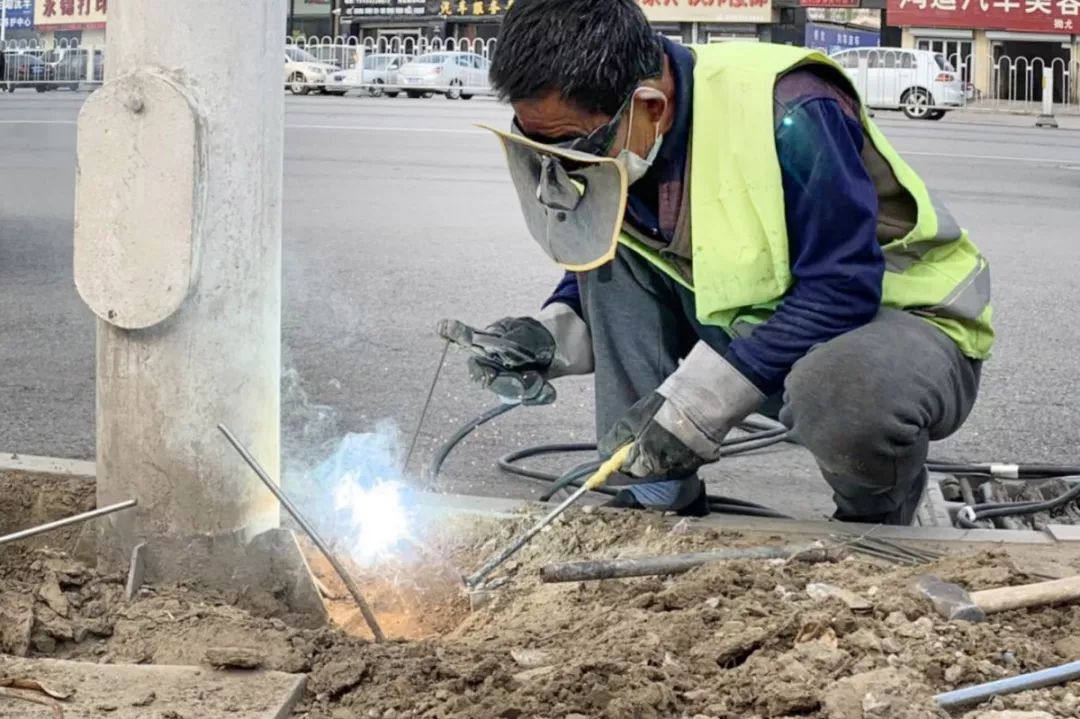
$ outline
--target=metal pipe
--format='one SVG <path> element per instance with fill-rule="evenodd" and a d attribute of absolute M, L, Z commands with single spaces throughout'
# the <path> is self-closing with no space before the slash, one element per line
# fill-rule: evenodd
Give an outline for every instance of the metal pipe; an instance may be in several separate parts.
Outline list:
<path fill-rule="evenodd" d="M 125 509 L 136 506 L 138 502 L 134 499 L 129 500 L 68 517 L 41 525 L 12 533 L 0 537 L 0 545 L 20 540 L 103 516 Z"/>
<path fill-rule="evenodd" d="M 754 559 L 786 559 L 795 558 L 810 562 L 829 561 L 830 549 L 817 544 L 804 544 L 776 547 L 735 548 L 661 556 L 558 563 L 542 567 L 540 571 L 541 580 L 546 583 L 581 581 L 683 573 L 702 565 L 719 561 Z M 840 556 L 834 551 L 831 556 Z"/>
<path fill-rule="evenodd" d="M 963 688 L 939 694 L 934 697 L 938 705 L 947 710 L 981 702 L 996 696 L 1061 684 L 1080 678 L 1080 661 L 1073 661 L 1059 666 Z"/>
<path fill-rule="evenodd" d="M 376 642 L 385 641 L 385 636 L 368 604 L 353 580 L 312 526 L 285 495 L 246 448 L 224 424 L 219 424 L 218 428 L 268 489 L 272 492 L 281 504 L 309 537 L 340 577 L 359 608 Z"/>

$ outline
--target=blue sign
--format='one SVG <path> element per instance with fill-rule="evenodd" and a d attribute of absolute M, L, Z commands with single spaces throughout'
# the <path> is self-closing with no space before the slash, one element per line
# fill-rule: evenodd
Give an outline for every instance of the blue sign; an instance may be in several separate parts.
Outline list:
<path fill-rule="evenodd" d="M 805 47 L 821 50 L 830 55 L 839 51 L 853 48 L 870 47 L 876 47 L 880 45 L 880 36 L 878 31 L 859 29 L 827 24 L 807 23 L 805 29 Z"/>
<path fill-rule="evenodd" d="M 6 29 L 13 30 L 28 30 L 33 28 L 34 22 L 33 0 L 0 0 L 4 7 L 4 25 Z"/>

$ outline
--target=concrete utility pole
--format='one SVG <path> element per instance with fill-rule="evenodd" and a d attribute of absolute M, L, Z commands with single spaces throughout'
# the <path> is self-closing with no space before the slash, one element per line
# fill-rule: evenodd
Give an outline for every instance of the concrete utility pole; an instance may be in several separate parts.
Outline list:
<path fill-rule="evenodd" d="M 184 559 L 192 537 L 203 537 L 200 545 L 238 543 L 279 523 L 279 506 L 215 429 L 220 421 L 230 424 L 275 477 L 279 475 L 279 422 L 282 176 L 284 119 L 283 62 L 286 0 L 190 0 L 184 3 L 120 0 L 110 3 L 107 42 L 107 83 L 87 100 L 79 118 L 74 267 L 76 285 L 84 301 L 97 316 L 97 505 L 135 498 L 139 508 L 104 519 L 98 539 L 99 560 L 107 567 L 125 568 L 135 544 L 173 546 Z M 167 574 L 174 563 L 163 554 L 157 572 Z"/>

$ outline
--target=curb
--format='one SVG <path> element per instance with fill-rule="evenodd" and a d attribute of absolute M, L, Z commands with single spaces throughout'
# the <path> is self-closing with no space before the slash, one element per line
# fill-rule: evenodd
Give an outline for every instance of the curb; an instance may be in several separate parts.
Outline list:
<path fill-rule="evenodd" d="M 45 474 L 92 479 L 96 479 L 96 463 L 91 461 L 52 457 L 46 457 L 5 452 L 0 454 L 0 472 L 21 472 L 33 474 Z"/>

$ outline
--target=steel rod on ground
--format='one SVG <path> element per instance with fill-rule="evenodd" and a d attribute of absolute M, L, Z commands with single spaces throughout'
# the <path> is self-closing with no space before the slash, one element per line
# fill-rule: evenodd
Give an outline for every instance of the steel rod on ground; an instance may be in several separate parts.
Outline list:
<path fill-rule="evenodd" d="M 1046 669 L 963 688 L 939 694 L 934 697 L 937 704 L 947 710 L 980 703 L 995 696 L 1063 684 L 1080 678 L 1080 660 Z"/>
<path fill-rule="evenodd" d="M 580 487 L 571 495 L 529 530 L 509 545 L 505 549 L 466 579 L 466 583 L 470 588 L 474 588 L 479 584 L 494 570 L 525 545 L 546 526 L 582 496 L 592 489 L 586 484 Z"/>
<path fill-rule="evenodd" d="M 840 555 L 835 548 L 827 548 L 815 543 L 775 547 L 735 548 L 661 556 L 584 561 L 552 564 L 542 567 L 540 571 L 541 580 L 546 583 L 581 581 L 683 573 L 705 564 L 721 561 L 756 559 L 796 559 L 809 562 L 823 562 Z"/>
<path fill-rule="evenodd" d="M 367 602 L 351 577 L 313 527 L 300 513 L 246 448 L 224 424 L 218 424 L 219 429 L 248 465 L 309 537 L 340 577 L 359 608 L 364 619 L 377 642 L 385 641 L 385 636 Z"/>
<path fill-rule="evenodd" d="M 34 527 L 22 530 L 0 537 L 0 545 L 24 539 L 110 514 L 121 510 L 136 506 L 138 501 L 132 499 L 122 502 L 92 510 Z"/>

